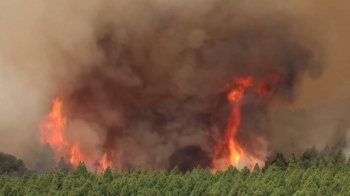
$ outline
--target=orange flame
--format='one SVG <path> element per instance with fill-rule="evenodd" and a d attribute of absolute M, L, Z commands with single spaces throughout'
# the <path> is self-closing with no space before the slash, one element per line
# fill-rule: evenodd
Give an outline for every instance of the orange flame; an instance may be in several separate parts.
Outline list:
<path fill-rule="evenodd" d="M 260 166 L 264 165 L 265 161 L 258 157 L 253 157 L 244 151 L 244 149 L 240 145 L 237 139 L 239 129 L 242 121 L 241 112 L 242 101 L 246 92 L 247 88 L 254 88 L 254 82 L 252 76 L 237 78 L 234 81 L 234 87 L 229 93 L 227 97 L 233 108 L 230 115 L 225 137 L 224 141 L 216 146 L 214 150 L 214 157 L 212 165 L 212 172 L 215 172 L 219 170 L 226 170 L 229 166 L 233 166 L 241 168 L 245 166 L 250 167 L 251 171 L 256 163 L 262 164 Z M 256 87 L 256 92 L 258 96 L 262 98 L 266 96 L 268 93 L 274 89 L 273 87 L 277 85 L 280 80 L 279 75 L 273 74 L 265 78 L 265 81 L 261 85 Z"/>
<path fill-rule="evenodd" d="M 62 111 L 63 103 L 59 97 L 53 100 L 52 110 L 44 121 L 39 124 L 40 132 L 41 136 L 40 140 L 42 144 L 48 143 L 54 151 L 56 156 L 57 162 L 62 156 L 71 164 L 75 167 L 82 162 L 96 168 L 99 172 L 103 172 L 107 166 L 112 166 L 112 162 L 108 161 L 108 157 L 105 151 L 100 162 L 95 160 L 87 154 L 82 153 L 81 148 L 78 143 L 69 143 L 66 136 L 66 131 L 67 121 L 65 116 Z M 95 163 L 98 162 L 98 165 Z"/>
<path fill-rule="evenodd" d="M 235 88 L 230 91 L 227 97 L 233 108 L 230 115 L 225 137 L 224 141 L 217 146 L 214 151 L 215 157 L 213 161 L 212 170 L 214 172 L 221 170 L 226 170 L 229 166 L 233 166 L 238 167 L 247 166 L 252 169 L 256 163 L 262 163 L 262 161 L 245 153 L 243 149 L 238 142 L 237 137 L 238 132 L 241 125 L 242 118 L 241 115 L 241 107 L 244 96 L 247 89 L 253 87 L 253 77 L 247 77 L 237 78 L 234 80 Z M 270 89 L 264 89 L 264 87 L 259 87 L 257 93 L 260 95 L 268 93 Z M 264 93 L 260 94 L 262 90 Z"/>
<path fill-rule="evenodd" d="M 45 121 L 39 125 L 40 130 L 41 134 L 41 143 L 43 144 L 48 143 L 55 150 L 59 152 L 60 152 L 67 146 L 67 142 L 65 140 L 64 134 L 64 130 L 66 126 L 66 120 L 65 116 L 62 115 L 62 102 L 59 98 L 55 98 L 53 102 L 52 110 Z"/>
<path fill-rule="evenodd" d="M 236 79 L 235 83 L 238 85 L 237 89 L 232 90 L 228 95 L 228 99 L 233 106 L 234 104 L 234 107 L 231 114 L 228 126 L 226 133 L 225 143 L 228 145 L 229 157 L 229 165 L 237 165 L 242 155 L 243 151 L 241 147 L 238 144 L 236 140 L 238 130 L 241 124 L 241 106 L 242 100 L 244 96 L 245 89 L 253 85 L 253 81 L 252 77 L 249 77 L 245 78 L 240 78 Z"/>
<path fill-rule="evenodd" d="M 69 162 L 75 166 L 79 164 L 79 163 L 84 161 L 84 157 L 80 151 L 79 146 L 77 145 L 73 145 L 70 149 L 70 157 Z"/>

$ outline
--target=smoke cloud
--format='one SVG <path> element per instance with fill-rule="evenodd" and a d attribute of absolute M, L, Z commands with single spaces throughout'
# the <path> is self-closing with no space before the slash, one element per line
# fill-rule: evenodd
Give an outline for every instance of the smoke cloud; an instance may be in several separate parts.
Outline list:
<path fill-rule="evenodd" d="M 273 151 L 291 152 L 299 142 L 285 148 L 282 144 L 290 137 L 281 137 L 288 126 L 280 125 L 270 116 L 275 109 L 292 103 L 299 98 L 300 87 L 305 78 L 319 79 L 328 63 L 329 33 L 316 17 L 322 16 L 316 13 L 317 7 L 309 11 L 314 2 L 294 3 L 268 1 L 264 3 L 252 1 L 228 1 L 224 0 L 188 1 L 125 0 L 113 1 L 97 0 L 46 2 L 48 1 L 0 1 L 0 70 L 0 113 L 0 150 L 15 154 L 29 161 L 40 147 L 35 139 L 39 123 L 49 110 L 52 99 L 58 96 L 62 97 L 68 121 L 66 138 L 72 143 L 79 143 L 82 147 L 81 151 L 88 153 L 97 160 L 107 151 L 109 160 L 120 168 L 141 165 L 146 168 L 167 169 L 180 164 L 183 171 L 199 165 L 210 166 L 213 153 L 213 146 L 222 140 L 232 107 L 225 97 L 232 86 L 233 77 L 251 75 L 257 84 L 261 84 L 270 76 L 276 74 L 281 78 L 276 85 L 271 87 L 271 93 L 262 99 L 257 97 L 253 90 L 247 92 L 242 108 L 242 124 L 237 140 L 250 155 L 266 161 Z M 307 142 L 319 142 L 305 133 L 299 133 Z"/>

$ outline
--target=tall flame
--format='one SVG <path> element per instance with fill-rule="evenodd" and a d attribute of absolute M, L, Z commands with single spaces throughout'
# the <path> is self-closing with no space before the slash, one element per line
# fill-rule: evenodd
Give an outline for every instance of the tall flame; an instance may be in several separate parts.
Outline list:
<path fill-rule="evenodd" d="M 212 168 L 213 172 L 220 170 L 225 170 L 230 166 L 242 167 L 247 166 L 253 168 L 256 163 L 264 163 L 264 160 L 256 157 L 252 157 L 249 153 L 245 152 L 238 140 L 238 133 L 242 122 L 241 109 L 243 100 L 248 88 L 255 88 L 253 77 L 249 76 L 247 77 L 240 77 L 234 79 L 233 87 L 227 95 L 228 100 L 232 106 L 232 110 L 229 119 L 228 125 L 226 129 L 224 140 L 215 147 L 214 152 L 214 156 Z M 43 145 L 47 143 L 51 146 L 55 153 L 57 161 L 62 157 L 67 161 L 74 166 L 76 166 L 81 162 L 85 162 L 90 168 L 94 168 L 101 172 L 108 166 L 112 166 L 111 157 L 115 157 L 115 152 L 103 152 L 99 158 L 97 159 L 93 157 L 83 150 L 78 141 L 69 141 L 67 135 L 67 120 L 62 110 L 63 106 L 63 102 L 59 97 L 53 100 L 52 110 L 43 122 L 42 121 L 39 125 L 41 136 L 40 140 Z M 279 75 L 271 75 L 259 86 L 256 89 L 256 93 L 259 99 L 260 98 L 266 97 L 268 94 L 279 81 Z"/>
<path fill-rule="evenodd" d="M 47 117 L 44 122 L 39 125 L 40 130 L 41 134 L 41 143 L 43 144 L 48 143 L 55 150 L 59 152 L 60 152 L 68 145 L 65 139 L 64 132 L 64 130 L 66 126 L 66 118 L 62 113 L 62 102 L 59 98 L 55 98 L 53 102 L 52 110 Z"/>
<path fill-rule="evenodd" d="M 253 170 L 255 163 L 264 164 L 264 160 L 258 157 L 255 157 L 245 152 L 241 145 L 239 143 L 237 138 L 239 129 L 241 125 L 242 120 L 241 111 L 242 102 L 245 94 L 248 88 L 253 88 L 255 87 L 253 78 L 250 76 L 246 77 L 242 77 L 234 79 L 234 87 L 228 94 L 227 99 L 231 104 L 233 109 L 229 118 L 229 122 L 227 127 L 224 141 L 218 144 L 214 150 L 214 156 L 215 156 L 213 160 L 212 171 L 215 172 L 219 170 L 226 170 L 229 166 L 233 166 L 241 168 L 246 166 Z M 277 85 L 280 79 L 279 75 L 269 75 L 265 80 L 260 86 L 257 86 L 256 91 L 258 98 L 263 98 L 267 96 L 269 92 L 273 90 L 273 87 Z"/>
<path fill-rule="evenodd" d="M 233 105 L 233 109 L 230 118 L 227 130 L 226 131 L 226 135 L 225 142 L 228 146 L 229 156 L 229 165 L 237 165 L 243 153 L 242 149 L 236 141 L 238 130 L 241 124 L 241 106 L 242 100 L 244 96 L 245 89 L 253 85 L 253 81 L 252 77 L 249 77 L 245 78 L 238 78 L 235 82 L 238 86 L 237 88 L 233 90 L 228 94 L 228 98 L 229 102 Z"/>
<path fill-rule="evenodd" d="M 55 153 L 57 161 L 60 157 L 64 157 L 69 163 L 75 167 L 81 162 L 85 162 L 89 166 L 94 168 L 101 172 L 108 166 L 112 166 L 112 164 L 107 158 L 107 154 L 105 151 L 100 161 L 96 160 L 92 157 L 87 154 L 82 153 L 81 148 L 78 143 L 68 142 L 66 132 L 67 120 L 65 116 L 62 111 L 63 102 L 59 97 L 53 100 L 52 110 L 51 111 L 44 121 L 39 124 L 41 136 L 40 140 L 42 144 L 48 143 L 51 147 Z"/>
<path fill-rule="evenodd" d="M 253 86 L 253 77 L 243 77 L 241 78 L 237 78 L 234 80 L 235 88 L 230 91 L 227 97 L 228 100 L 231 104 L 233 108 L 231 114 L 229 118 L 229 122 L 226 131 L 225 140 L 216 147 L 215 152 L 215 156 L 219 157 L 224 155 L 224 159 L 214 160 L 214 164 L 212 169 L 214 172 L 218 170 L 224 170 L 231 166 L 238 166 L 241 160 L 245 155 L 244 151 L 237 141 L 237 135 L 239 128 L 241 124 L 241 107 L 242 101 L 244 97 L 244 94 L 247 88 Z"/>

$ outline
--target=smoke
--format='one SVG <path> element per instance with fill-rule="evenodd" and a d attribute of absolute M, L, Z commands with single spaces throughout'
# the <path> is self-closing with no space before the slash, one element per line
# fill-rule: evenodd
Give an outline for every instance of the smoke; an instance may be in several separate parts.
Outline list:
<path fill-rule="evenodd" d="M 271 124 L 271 108 L 293 103 L 299 96 L 301 83 L 307 77 L 318 80 L 327 64 L 327 32 L 317 19 L 316 8 L 310 10 L 311 2 L 302 3 L 239 1 L 213 0 L 205 1 L 188 1 L 124 0 L 114 1 L 96 0 L 47 2 L 43 1 L 0 1 L 0 55 L 1 59 L 0 96 L 1 126 L 0 149 L 29 159 L 33 150 L 38 147 L 34 145 L 30 136 L 37 131 L 37 124 L 47 112 L 54 97 L 62 95 L 65 112 L 69 120 L 67 130 L 69 142 L 82 144 L 82 150 L 98 160 L 104 152 L 108 152 L 108 159 L 120 168 L 141 165 L 146 168 L 165 169 L 177 164 L 185 171 L 198 163 L 209 167 L 213 146 L 222 139 L 232 105 L 225 100 L 234 76 L 252 76 L 258 85 L 275 73 L 280 77 L 279 83 L 272 87 L 271 93 L 263 99 L 257 98 L 253 91 L 248 91 L 242 107 L 242 127 L 239 134 L 239 142 L 250 155 L 266 160 L 272 150 L 285 151 L 284 147 L 278 142 L 288 141 L 289 137 L 278 138 L 285 133 L 284 126 L 276 133 Z M 23 149 L 22 143 L 29 147 Z"/>

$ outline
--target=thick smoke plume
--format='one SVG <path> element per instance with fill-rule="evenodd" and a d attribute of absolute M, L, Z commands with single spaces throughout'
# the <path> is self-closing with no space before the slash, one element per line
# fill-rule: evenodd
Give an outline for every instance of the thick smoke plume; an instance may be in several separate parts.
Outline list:
<path fill-rule="evenodd" d="M 298 96 L 298 88 L 305 75 L 315 79 L 320 77 L 326 64 L 326 53 L 321 35 L 315 34 L 316 26 L 308 27 L 310 21 L 305 20 L 306 15 L 301 11 L 294 13 L 286 6 L 270 1 L 264 5 L 251 1 L 244 2 L 219 0 L 199 1 L 167 1 L 145 0 L 112 1 L 96 0 L 47 2 L 43 1 L 0 1 L 3 10 L 0 15 L 0 52 L 1 62 L 0 95 L 1 121 L 0 150 L 13 152 L 29 160 L 37 147 L 27 139 L 35 140 L 36 126 L 49 109 L 52 99 L 61 95 L 64 104 L 63 108 L 69 121 L 67 127 L 68 141 L 81 143 L 81 152 L 87 152 L 98 160 L 106 151 L 110 161 L 120 168 L 141 165 L 146 168 L 164 169 L 179 165 L 183 171 L 199 165 L 210 166 L 213 155 L 213 146 L 222 140 L 231 108 L 226 96 L 232 87 L 233 77 L 252 76 L 257 84 L 261 84 L 272 75 L 278 75 L 279 81 L 276 85 L 269 87 L 269 95 L 261 99 L 251 91 L 247 92 L 242 108 L 242 124 L 238 137 L 239 144 L 251 155 L 266 161 L 275 149 L 278 138 L 272 136 L 269 116 L 271 107 L 292 103 Z"/>

